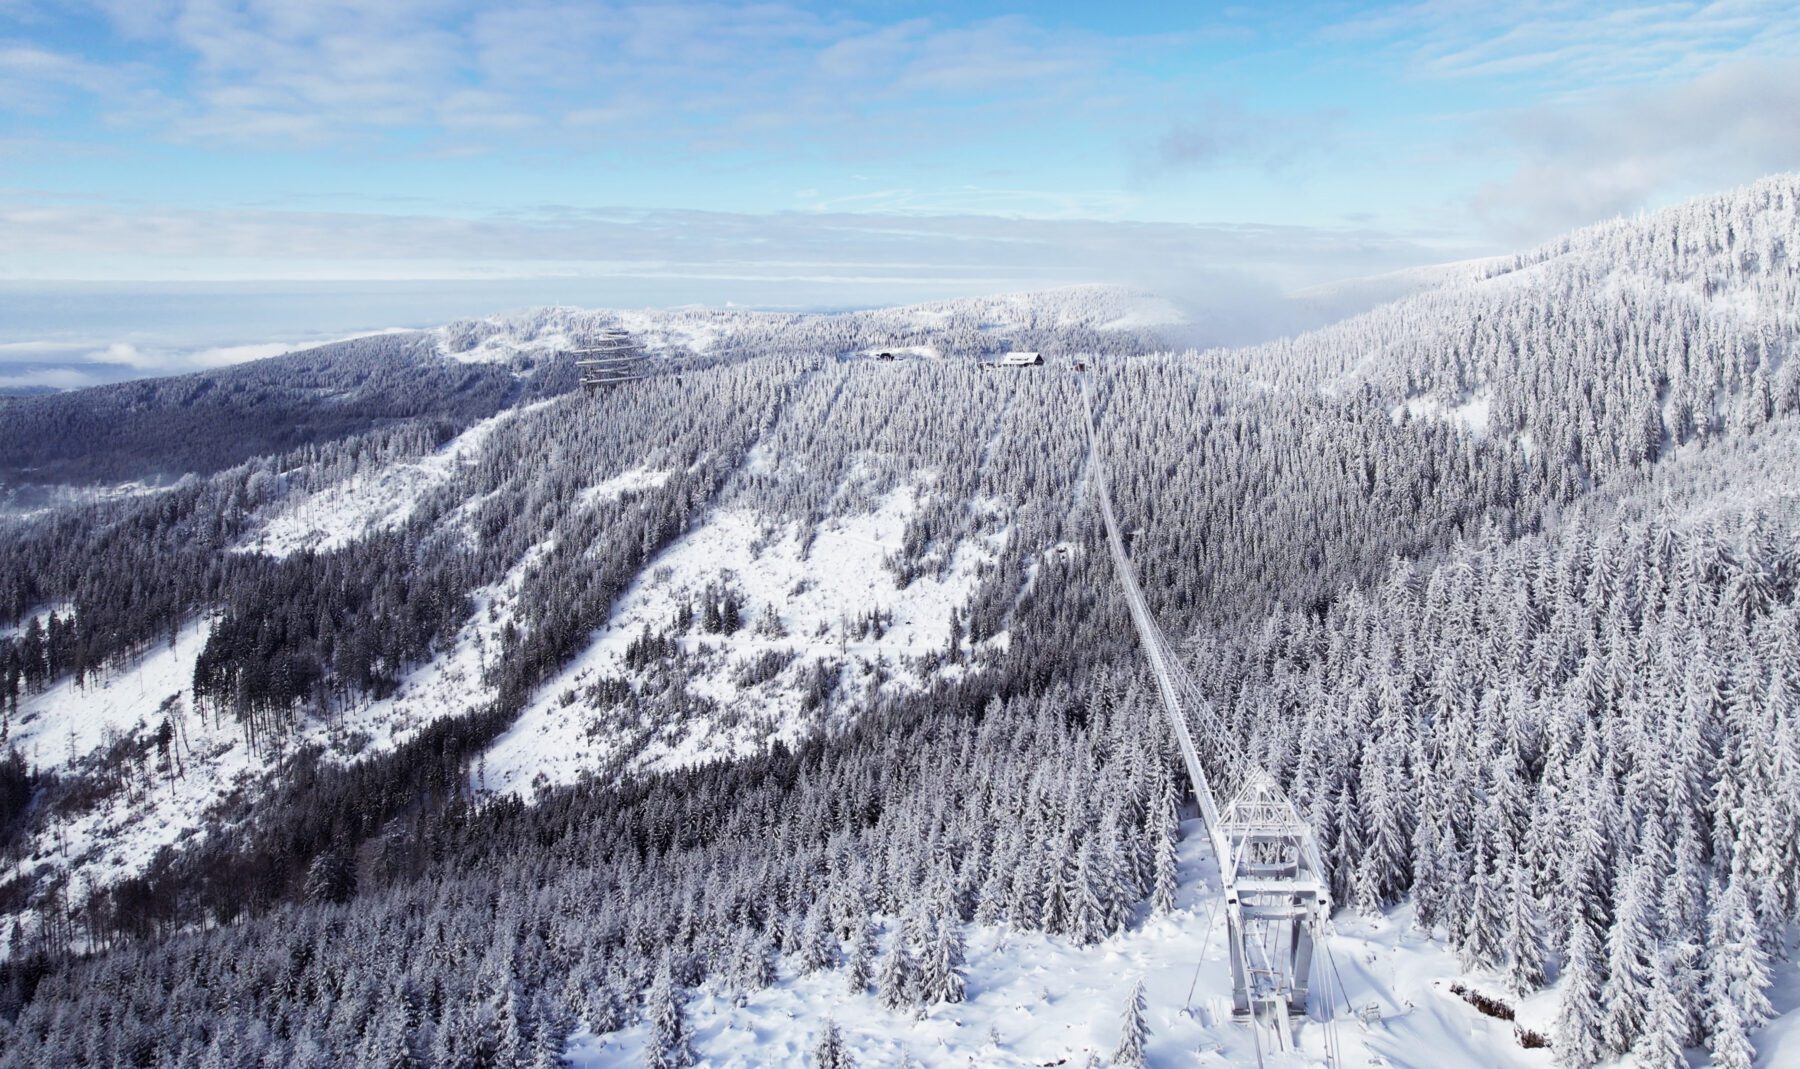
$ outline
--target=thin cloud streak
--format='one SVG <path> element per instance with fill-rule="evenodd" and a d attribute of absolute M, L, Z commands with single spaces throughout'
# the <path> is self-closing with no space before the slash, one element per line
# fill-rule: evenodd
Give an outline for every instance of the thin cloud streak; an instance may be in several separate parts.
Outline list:
<path fill-rule="evenodd" d="M 736 6 L 702 3 L 624 5 L 554 4 L 484 11 L 446 3 L 355 4 L 273 0 L 243 5 L 206 0 L 175 0 L 161 5 L 103 4 L 114 33 L 153 45 L 155 60 L 123 73 L 73 55 L 36 47 L 12 57 L 12 65 L 61 71 L 24 102 L 46 109 L 54 100 L 86 97 L 116 121 L 140 124 L 178 142 L 283 148 L 360 144 L 426 130 L 450 148 L 468 147 L 466 138 L 495 135 L 560 147 L 568 136 L 631 137 L 675 149 L 767 152 L 780 145 L 812 150 L 828 129 L 841 144 L 879 145 L 897 136 L 980 137 L 968 124 L 971 98 L 1050 121 L 1069 110 L 1102 77 L 1121 77 L 1147 41 L 1052 29 L 1015 16 L 956 26 L 919 18 L 885 26 L 781 5 Z M 7 85 L 8 55 L 0 50 L 0 85 Z"/>
<path fill-rule="evenodd" d="M 1800 12 L 1783 0 L 1689 0 L 1628 6 L 1535 0 L 1499 5 L 1470 0 L 1428 0 L 1337 23 L 1318 32 L 1321 40 L 1374 43 L 1424 76 L 1451 80 L 1529 75 L 1567 88 L 1596 88 L 1623 83 L 1697 76 L 1725 63 L 1751 56 L 1770 58 L 1792 55 L 1800 40 Z"/>
<path fill-rule="evenodd" d="M 457 218 L 420 215 L 252 210 L 134 209 L 0 202 L 0 244 L 13 252 L 12 264 L 35 264 L 27 277 L 198 278 L 290 277 L 293 265 L 332 266 L 338 278 L 511 277 L 551 274 L 645 274 L 826 279 L 1010 280 L 1013 285 L 1140 281 L 1147 274 L 1231 269 L 1287 289 L 1433 261 L 1456 252 L 1425 235 L 1405 235 L 1365 228 L 1149 223 L 1110 220 L 818 211 L 760 215 L 723 212 L 559 209 L 546 214 Z M 114 265 L 112 275 L 65 274 L 81 263 Z"/>

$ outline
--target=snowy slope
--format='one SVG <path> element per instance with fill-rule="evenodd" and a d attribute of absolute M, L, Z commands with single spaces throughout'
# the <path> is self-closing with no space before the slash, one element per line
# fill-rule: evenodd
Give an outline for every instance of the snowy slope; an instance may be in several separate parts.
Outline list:
<path fill-rule="evenodd" d="M 920 490 L 909 483 L 888 494 L 873 512 L 826 521 L 805 550 L 798 524 L 774 524 L 748 509 L 723 508 L 656 558 L 625 594 L 605 630 L 540 691 L 539 696 L 488 752 L 476 787 L 490 791 L 519 790 L 530 784 L 564 784 L 623 755 L 646 767 L 664 767 L 753 752 L 777 738 L 794 739 L 812 725 L 802 709 L 802 680 L 818 664 L 835 677 L 840 692 L 856 696 L 871 686 L 910 687 L 922 682 L 908 662 L 947 647 L 951 611 L 968 603 L 982 563 L 992 561 L 1004 544 L 1004 533 L 957 546 L 945 577 L 924 576 L 901 588 L 883 561 L 899 550 L 907 521 L 917 507 Z M 627 647 L 648 627 L 657 633 L 668 627 L 680 603 L 691 603 L 713 582 L 730 583 L 744 594 L 743 628 L 730 636 L 693 631 L 677 639 L 683 654 L 693 660 L 690 690 L 710 711 L 685 723 L 649 724 L 585 693 L 602 678 L 644 678 L 626 666 Z M 874 609 L 892 616 L 881 637 L 845 637 L 840 625 Z M 774 653 L 789 661 L 770 679 L 746 685 L 741 676 L 752 660 Z M 766 634 L 756 624 L 769 611 L 780 620 L 779 635 Z"/>
<path fill-rule="evenodd" d="M 14 870 L 49 864 L 68 874 L 74 887 L 93 891 L 142 872 L 160 848 L 178 843 L 207 826 L 213 809 L 235 794 L 263 792 L 280 760 L 297 746 L 316 745 L 332 760 L 347 762 L 398 746 L 435 720 L 481 707 L 496 696 L 483 674 L 499 654 L 499 633 L 513 617 L 522 578 L 541 546 L 498 582 L 473 593 L 474 611 L 446 652 L 407 673 L 392 695 L 302 720 L 295 735 L 274 750 L 252 748 L 239 724 L 228 715 L 206 713 L 192 704 L 189 687 L 209 629 L 204 620 L 184 626 L 172 645 L 154 647 L 124 671 L 92 677 L 80 687 L 71 678 L 23 700 L 9 740 L 35 766 L 49 771 L 91 773 L 117 763 L 113 748 L 128 745 L 143 753 L 165 719 L 174 729 L 172 769 L 151 756 L 154 767 L 81 809 L 52 813 Z"/>
<path fill-rule="evenodd" d="M 459 467 L 474 458 L 497 427 L 546 402 L 535 405 L 508 409 L 473 425 L 432 454 L 413 460 L 397 462 L 350 478 L 310 495 L 283 500 L 261 528 L 243 540 L 237 549 L 280 557 L 304 550 L 322 552 L 341 547 L 373 532 L 402 525 L 425 495 L 449 480 Z"/>
<path fill-rule="evenodd" d="M 92 890 L 140 871 L 162 846 L 173 844 L 199 829 L 206 810 L 231 791 L 248 785 L 266 770 L 272 755 L 252 753 L 236 724 L 198 713 L 184 697 L 207 633 L 203 623 L 196 621 L 183 628 L 173 644 L 149 650 L 130 669 L 93 679 L 78 687 L 71 678 L 23 701 L 13 728 L 13 742 L 30 761 L 44 769 L 68 771 L 103 762 L 109 749 L 126 741 L 148 739 L 167 718 L 174 730 L 172 768 L 133 770 L 124 789 L 101 797 L 92 806 L 58 814 L 36 838 L 17 866 L 23 870 L 50 863 L 71 874 L 76 886 Z"/>
<path fill-rule="evenodd" d="M 827 1018 L 837 1022 L 858 1065 L 893 1066 L 905 1056 L 930 1069 L 975 1066 L 1011 1067 L 1110 1064 L 1125 1000 L 1134 980 L 1143 978 L 1148 995 L 1149 1065 L 1156 1066 L 1321 1066 L 1328 1030 L 1336 1042 L 1341 1066 L 1387 1066 L 1404 1069 L 1547 1069 L 1553 1064 L 1547 1051 L 1526 1051 L 1516 1041 L 1511 1024 L 1483 1016 L 1448 989 L 1459 973 L 1453 956 L 1409 926 L 1406 911 L 1376 921 L 1344 917 L 1313 983 L 1322 992 L 1327 968 L 1343 977 L 1332 1024 L 1324 1022 L 1324 997 L 1314 998 L 1314 1017 L 1298 1025 L 1296 1050 L 1278 1053 L 1269 1034 L 1232 1021 L 1224 919 L 1217 909 L 1217 871 L 1199 821 L 1188 821 L 1180 851 L 1182 884 L 1176 910 L 1086 949 L 1041 933 L 1016 933 L 999 926 L 969 926 L 965 1003 L 936 1006 L 916 1019 L 882 1009 L 871 992 L 850 993 L 838 969 L 799 976 L 785 963 L 776 984 L 743 1000 L 704 987 L 687 1006 L 702 1064 L 724 1068 L 806 1064 Z M 570 1051 L 575 1069 L 633 1069 L 644 1064 L 645 1026 L 641 1025 L 604 1037 L 581 1033 Z M 1524 1012 L 1524 1022 L 1536 1026 L 1548 997 L 1540 994 Z M 1372 1007 L 1366 1025 L 1344 1010 L 1345 1000 L 1358 1011 Z M 899 927 L 895 918 L 884 918 L 883 945 Z M 1475 978 L 1474 987 L 1498 995 L 1501 986 Z"/>

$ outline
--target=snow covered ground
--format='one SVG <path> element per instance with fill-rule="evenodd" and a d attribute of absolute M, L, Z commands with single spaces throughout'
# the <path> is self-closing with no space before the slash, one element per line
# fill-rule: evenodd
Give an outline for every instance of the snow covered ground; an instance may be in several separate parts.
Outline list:
<path fill-rule="evenodd" d="M 1414 419 L 1429 419 L 1447 422 L 1468 433 L 1478 441 L 1484 440 L 1489 433 L 1492 410 L 1492 393 L 1484 387 L 1465 398 L 1459 404 L 1448 406 L 1438 397 L 1428 396 L 1410 398 L 1391 409 L 1390 414 L 1397 423 L 1404 414 Z"/>
<path fill-rule="evenodd" d="M 143 767 L 134 763 L 124 772 L 131 786 L 98 799 L 92 807 L 51 821 L 13 871 L 49 864 L 66 871 L 77 889 L 99 888 L 143 870 L 159 849 L 193 833 L 212 804 L 264 773 L 271 755 L 252 753 L 236 723 L 198 714 L 183 696 L 191 684 L 193 665 L 208 635 L 204 622 L 194 621 L 183 628 L 172 645 L 159 645 L 146 652 L 131 669 L 96 678 L 80 688 L 69 678 L 42 693 L 24 698 L 11 738 L 26 759 L 42 769 L 64 770 L 130 736 L 146 739 L 167 718 L 173 729 L 174 773 L 159 769 L 155 755 Z"/>
<path fill-rule="evenodd" d="M 508 409 L 474 424 L 432 454 L 364 472 L 308 496 L 283 501 L 267 522 L 237 547 L 241 552 L 259 552 L 279 557 L 304 550 L 327 551 L 347 545 L 372 532 L 402 525 L 426 494 L 449 479 L 462 464 L 474 457 L 499 426 L 525 412 L 552 402 L 544 401 L 521 408 Z"/>
<path fill-rule="evenodd" d="M 602 502 L 616 499 L 629 492 L 639 492 L 660 487 L 666 483 L 673 473 L 667 470 L 639 467 L 628 470 L 584 490 L 581 495 L 582 504 L 590 507 Z"/>
<path fill-rule="evenodd" d="M 113 739 L 145 724 L 163 699 L 190 686 L 194 661 L 205 642 L 206 627 L 195 621 L 182 629 L 173 645 L 159 644 L 146 651 L 131 668 L 111 673 L 90 675 L 83 687 L 67 676 L 42 693 L 26 695 L 21 701 L 19 715 L 12 720 L 10 741 L 35 767 L 60 767 Z"/>
<path fill-rule="evenodd" d="M 27 633 L 35 619 L 40 627 L 47 628 L 50 616 L 55 615 L 67 616 L 74 610 L 71 603 L 64 601 L 51 606 L 42 606 L 29 610 L 22 615 L 18 623 L 8 625 L 0 624 L 0 640 L 9 639 Z"/>
<path fill-rule="evenodd" d="M 48 864 L 68 874 L 72 885 L 83 893 L 141 873 L 163 846 L 175 844 L 199 831 L 217 805 L 236 792 L 259 792 L 279 758 L 300 744 L 319 744 L 331 760 L 348 761 L 397 746 L 437 719 L 479 708 L 496 696 L 483 675 L 500 648 L 499 633 L 514 616 L 523 574 L 544 547 L 536 547 L 500 581 L 473 593 L 475 611 L 459 630 L 448 651 L 409 672 L 392 695 L 303 720 L 297 733 L 274 750 L 252 750 L 241 727 L 229 716 L 202 715 L 189 698 L 194 666 L 209 633 L 204 620 L 188 623 L 172 645 L 154 646 L 125 671 L 90 678 L 84 687 L 67 678 L 43 693 L 24 698 L 9 739 L 35 767 L 66 773 L 128 738 L 148 740 L 166 718 L 173 725 L 176 767 L 171 775 L 152 754 L 149 767 L 132 769 L 130 786 L 99 797 L 89 809 L 52 817 L 18 865 L 0 876 Z"/>
<path fill-rule="evenodd" d="M 1004 534 L 963 543 L 953 551 L 946 576 L 925 575 L 901 589 L 883 560 L 900 549 L 907 520 L 918 506 L 918 490 L 904 484 L 884 497 L 873 512 L 826 521 L 806 550 L 797 524 L 776 525 L 750 509 L 723 508 L 662 553 L 626 592 L 607 627 L 539 695 L 487 754 L 477 787 L 492 791 L 519 790 L 532 783 L 565 784 L 642 744 L 636 759 L 647 767 L 667 767 L 758 750 L 776 738 L 795 738 L 810 726 L 801 708 L 801 680 L 820 661 L 837 667 L 839 692 L 857 693 L 879 677 L 890 687 L 918 683 L 906 660 L 947 648 L 952 610 L 966 605 L 975 590 L 978 567 L 998 557 Z M 654 633 L 668 629 L 680 603 L 692 603 L 709 582 L 727 583 L 744 594 L 743 627 L 733 635 L 707 634 L 696 628 L 677 640 L 698 667 L 690 692 L 716 704 L 717 714 L 679 724 L 606 726 L 581 692 L 602 678 L 634 676 L 625 661 L 627 648 L 648 625 Z M 840 626 L 874 609 L 892 615 L 880 637 L 844 637 Z M 769 679 L 746 685 L 741 676 L 750 661 L 767 654 L 792 655 L 791 661 Z M 757 621 L 771 608 L 781 621 L 779 636 L 757 628 Z"/>
<path fill-rule="evenodd" d="M 1230 1017 L 1230 985 L 1223 919 L 1216 910 L 1217 872 L 1198 821 L 1187 822 L 1181 847 L 1182 888 L 1176 910 L 1090 948 L 1061 939 L 985 925 L 969 927 L 966 1002 L 936 1007 L 916 1019 L 881 1009 L 872 991 L 850 993 L 840 970 L 797 976 L 785 962 L 776 984 L 743 1000 L 705 986 L 686 1005 L 702 1064 L 720 1068 L 807 1064 L 826 1019 L 835 1020 L 859 1066 L 895 1066 L 905 1054 L 924 1067 L 1011 1067 L 1110 1064 L 1125 1000 L 1139 977 L 1147 984 L 1150 1066 L 1258 1066 L 1259 1035 Z M 1342 916 L 1319 970 L 1335 969 L 1345 985 L 1327 1025 L 1322 972 L 1314 972 L 1313 1015 L 1296 1029 L 1296 1049 L 1277 1053 L 1263 1030 L 1260 1055 L 1265 1066 L 1324 1066 L 1327 1035 L 1332 1032 L 1343 1067 L 1384 1066 L 1406 1069 L 1549 1069 L 1549 1052 L 1521 1048 L 1510 1023 L 1484 1016 L 1448 989 L 1460 975 L 1454 956 L 1410 927 L 1404 910 L 1376 921 Z M 612 1035 L 577 1034 L 571 1054 L 575 1069 L 621 1069 L 642 1066 L 646 1028 L 639 1025 Z M 1553 996 L 1541 993 L 1520 1011 L 1524 1024 L 1544 1029 Z M 1479 977 L 1465 982 L 1487 994 L 1502 995 L 1499 983 Z M 1375 1008 L 1368 1025 L 1344 1010 L 1345 997 L 1354 1009 Z M 882 940 L 884 949 L 898 925 L 888 917 Z"/>
<path fill-rule="evenodd" d="M 852 356 L 860 358 L 872 358 L 886 352 L 897 358 L 919 358 L 930 359 L 939 357 L 941 353 L 936 347 L 928 345 L 894 345 L 890 346 L 876 346 L 856 351 Z"/>
<path fill-rule="evenodd" d="M 642 338 L 646 351 L 657 354 L 685 351 L 697 354 L 708 353 L 727 332 L 727 322 L 710 312 L 642 312 L 620 311 L 615 314 L 622 328 Z"/>

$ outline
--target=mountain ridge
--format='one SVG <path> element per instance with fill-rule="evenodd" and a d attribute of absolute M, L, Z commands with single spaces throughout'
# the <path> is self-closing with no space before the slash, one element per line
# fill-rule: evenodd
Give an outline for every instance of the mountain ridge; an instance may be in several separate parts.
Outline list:
<path fill-rule="evenodd" d="M 1142 935 L 1163 930 L 1189 951 L 1212 872 L 1179 840 L 1171 746 L 1148 693 L 1084 479 L 1091 458 L 1070 365 L 1087 361 L 1116 505 L 1151 607 L 1187 650 L 1234 743 L 1280 777 L 1318 834 L 1340 899 L 1365 915 L 1341 948 L 1374 956 L 1393 979 L 1352 978 L 1388 1017 L 1358 1048 L 1405 1065 L 1474 1011 L 1432 985 L 1457 973 L 1518 1000 L 1521 1018 L 1582 1065 L 1662 1040 L 1740 1041 L 1800 988 L 1765 976 L 1714 992 L 1705 977 L 1782 953 L 1800 894 L 1800 869 L 1779 830 L 1792 824 L 1800 525 L 1792 479 L 1746 498 L 1762 470 L 1785 470 L 1800 418 L 1793 246 L 1800 178 L 1783 177 L 1549 245 L 1492 274 L 1448 281 L 1328 328 L 1246 349 L 1162 352 L 1099 291 L 1075 297 L 1076 323 L 1017 299 L 841 317 L 738 317 L 739 336 L 700 333 L 719 313 L 666 314 L 672 374 L 583 395 L 549 353 L 618 313 L 548 310 L 413 338 L 446 367 L 488 368 L 516 385 L 507 405 L 449 438 L 398 427 L 253 457 L 167 491 L 18 519 L 0 547 L 8 741 L 31 751 L 37 802 L 5 814 L 14 866 L 0 895 L 30 952 L 102 951 L 90 963 L 58 958 L 48 991 L 9 1002 L 36 1057 L 79 978 L 148 969 L 140 1016 L 176 987 L 178 952 L 228 960 L 316 942 L 329 961 L 366 944 L 388 986 L 427 982 L 406 963 L 427 948 L 460 964 L 441 999 L 386 1017 L 315 986 L 302 998 L 215 981 L 300 1035 L 307 1013 L 361 1013 L 355 1041 L 306 1035 L 352 1061 L 378 1033 L 447 1059 L 488 1034 L 572 1050 L 592 1066 L 642 1056 L 652 1036 L 642 1002 L 690 1007 L 708 1049 L 748 1065 L 734 1002 L 851 1014 L 878 1049 L 949 1063 L 980 1056 L 982 1039 L 931 1027 L 942 1047 L 916 1050 L 904 1023 L 860 993 L 828 999 L 813 976 L 854 960 L 932 972 L 930 984 L 865 976 L 882 1000 L 942 1023 L 950 976 L 976 947 L 968 1013 L 1032 1057 L 1083 1056 L 1098 1040 L 1045 1037 L 1003 1007 L 1037 953 L 1072 970 L 1056 995 L 1097 1014 L 1108 946 L 1173 977 Z M 1203 1013 L 1161 1019 L 1164 1055 L 1204 1042 L 1243 1059 L 1247 1040 Z M 985 369 L 969 356 L 1044 336 L 1043 368 Z M 1711 1022 L 1650 1010 L 1652 990 L 1691 990 Z M 871 345 L 939 346 L 948 359 L 865 360 Z M 1509 1066 L 1546 1064 L 1502 1032 L 1485 1049 Z M 74 721 L 85 727 L 66 759 L 51 751 Z M 1426 1008 L 1407 1019 L 1395 990 Z"/>

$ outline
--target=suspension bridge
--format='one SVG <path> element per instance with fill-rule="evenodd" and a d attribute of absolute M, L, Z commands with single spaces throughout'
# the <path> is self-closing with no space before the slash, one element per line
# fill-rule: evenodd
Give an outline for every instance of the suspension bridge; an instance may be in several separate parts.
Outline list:
<path fill-rule="evenodd" d="M 1306 1018 L 1315 949 L 1323 944 L 1331 909 L 1330 887 L 1310 825 L 1302 819 L 1277 782 L 1236 747 L 1220 718 L 1185 667 L 1148 607 L 1118 524 L 1097 430 L 1091 384 L 1086 374 L 1078 373 L 1090 449 L 1090 470 L 1113 561 L 1189 779 L 1218 865 L 1228 935 L 1234 1017 L 1251 1025 L 1261 1066 L 1265 1040 L 1274 1051 L 1296 1049 L 1298 1021 Z M 1327 1063 L 1338 1063 L 1328 975 L 1320 970 Z M 1204 759 L 1190 725 L 1197 726 L 1206 742 Z"/>

